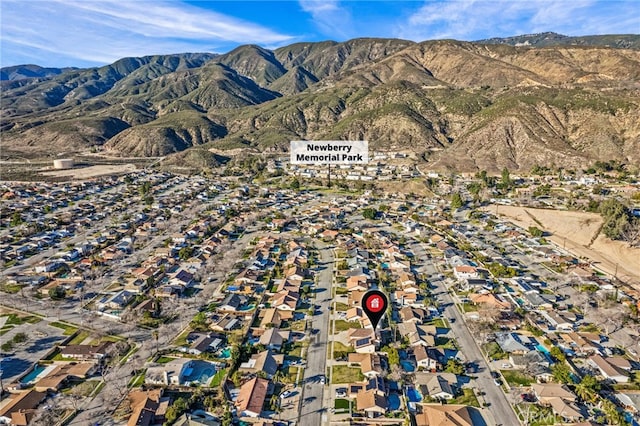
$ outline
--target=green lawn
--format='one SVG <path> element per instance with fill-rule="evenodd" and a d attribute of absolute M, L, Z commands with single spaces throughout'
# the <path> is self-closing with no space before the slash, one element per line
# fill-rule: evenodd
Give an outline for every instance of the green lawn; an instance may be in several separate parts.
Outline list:
<path fill-rule="evenodd" d="M 439 328 L 449 328 L 448 326 L 442 318 L 436 318 L 428 322 L 429 325 L 433 325 Z"/>
<path fill-rule="evenodd" d="M 214 376 L 212 380 L 211 379 L 210 387 L 216 387 L 220 385 L 226 374 L 228 369 L 224 368 L 226 369 L 219 370 Z"/>
<path fill-rule="evenodd" d="M 463 303 L 462 306 L 463 312 L 475 312 L 478 310 L 477 306 L 474 305 L 470 303 Z"/>
<path fill-rule="evenodd" d="M 287 371 L 287 375 L 285 376 L 283 380 L 291 384 L 295 383 L 299 369 L 298 367 L 289 366 Z"/>
<path fill-rule="evenodd" d="M 488 357 L 492 359 L 502 359 L 508 357 L 508 354 L 507 354 L 501 350 L 500 346 L 495 342 L 491 342 L 484 345 L 483 344 L 483 348 Z"/>
<path fill-rule="evenodd" d="M 501 372 L 507 382 L 511 386 L 528 386 L 536 380 L 534 378 L 519 371 L 511 370 L 501 370 Z"/>
<path fill-rule="evenodd" d="M 295 357 L 301 357 L 302 350 L 303 344 L 299 342 L 296 342 L 293 347 L 287 354 L 288 356 Z"/>
<path fill-rule="evenodd" d="M 335 310 L 338 311 L 346 311 L 349 309 L 349 305 L 340 302 L 336 302 L 335 306 Z"/>
<path fill-rule="evenodd" d="M 343 331 L 345 331 L 351 328 L 362 328 L 359 322 L 351 322 L 344 320 L 335 320 L 335 332 L 337 333 Z"/>
<path fill-rule="evenodd" d="M 341 384 L 355 382 L 364 380 L 364 376 L 361 371 L 359 367 L 351 367 L 344 365 L 334 365 L 332 372 L 332 384 Z"/>
<path fill-rule="evenodd" d="M 191 331 L 187 329 L 183 333 L 178 336 L 174 342 L 174 345 L 179 346 L 185 346 L 187 345 L 187 341 L 186 340 Z"/>
<path fill-rule="evenodd" d="M 292 331 L 297 331 L 301 332 L 304 331 L 306 321 L 304 320 L 297 320 L 299 321 L 294 321 L 290 322 L 289 326 Z"/>
<path fill-rule="evenodd" d="M 348 412 L 350 409 L 351 401 L 347 399 L 339 399 L 341 398 L 335 400 L 334 406 L 336 413 L 341 413 Z"/>
<path fill-rule="evenodd" d="M 459 396 L 456 398 L 448 402 L 448 404 L 458 404 L 467 405 L 475 407 L 480 407 L 479 403 L 472 389 L 463 389 L 463 395 Z"/>
<path fill-rule="evenodd" d="M 81 331 L 67 344 L 72 345 L 77 345 L 82 344 L 83 341 L 88 337 L 89 337 L 89 333 L 85 331 Z"/>
<path fill-rule="evenodd" d="M 23 324 L 28 322 L 34 324 L 42 320 L 41 319 L 41 318 L 31 315 L 24 316 L 20 316 L 16 314 L 10 314 L 5 316 L 9 317 L 8 318 L 5 324 L 6 325 L 18 325 Z"/>
<path fill-rule="evenodd" d="M 49 323 L 49 325 L 64 330 L 64 335 L 71 335 L 75 333 L 78 329 L 79 328 L 69 325 L 56 321 Z"/>
<path fill-rule="evenodd" d="M 128 385 L 133 388 L 141 386 L 144 382 L 145 378 L 145 372 L 133 377 Z"/>
<path fill-rule="evenodd" d="M 353 347 L 342 344 L 344 343 L 339 342 L 335 341 L 337 342 L 334 342 L 334 348 L 333 357 L 334 359 L 341 355 L 342 354 L 346 353 L 346 354 L 355 352 L 354 348 Z"/>
<path fill-rule="evenodd" d="M 50 358 L 51 360 L 56 361 L 77 361 L 75 358 L 65 357 L 58 351 L 56 351 L 54 356 Z"/>

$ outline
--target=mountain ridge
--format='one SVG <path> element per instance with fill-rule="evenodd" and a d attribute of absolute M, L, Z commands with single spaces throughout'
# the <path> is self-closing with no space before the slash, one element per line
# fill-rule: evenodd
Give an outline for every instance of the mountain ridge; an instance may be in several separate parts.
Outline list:
<path fill-rule="evenodd" d="M 567 44 L 540 47 L 444 40 L 418 42 L 396 39 L 364 38 L 340 42 L 298 43 L 272 50 L 253 45 L 245 45 L 223 54 L 183 54 L 125 58 L 103 67 L 70 71 L 47 78 L 3 81 L 2 155 L 46 155 L 83 149 L 124 155 L 161 156 L 199 147 L 210 149 L 246 147 L 271 152 L 286 152 L 290 139 L 368 139 L 374 149 L 407 149 L 415 151 L 431 167 L 445 169 L 510 168 L 523 171 L 535 164 L 579 165 L 609 159 L 638 164 L 640 148 L 640 50 Z M 519 37 L 551 37 L 549 33 Z M 562 41 L 568 36 L 555 35 Z"/>

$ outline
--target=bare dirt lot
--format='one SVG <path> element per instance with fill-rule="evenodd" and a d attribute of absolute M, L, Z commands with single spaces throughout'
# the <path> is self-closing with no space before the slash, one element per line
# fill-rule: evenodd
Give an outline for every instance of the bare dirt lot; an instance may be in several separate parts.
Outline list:
<path fill-rule="evenodd" d="M 79 180 L 92 178 L 94 177 L 119 173 L 126 173 L 135 171 L 137 167 L 133 164 L 120 164 L 116 165 L 97 165 L 86 167 L 61 170 L 54 170 L 45 172 L 41 172 L 42 175 L 56 177 L 71 177 Z"/>
<path fill-rule="evenodd" d="M 640 290 L 640 249 L 630 247 L 624 242 L 610 240 L 603 235 L 599 233 L 603 218 L 593 213 L 539 209 L 499 205 L 497 209 L 499 215 L 509 219 L 515 224 L 525 229 L 531 226 L 536 226 L 552 234 L 549 238 L 560 247 L 564 247 L 579 257 L 585 257 L 592 261 L 600 269 L 608 274 L 613 275 L 617 272 L 617 277 Z M 487 208 L 492 212 L 496 213 L 496 205 Z"/>

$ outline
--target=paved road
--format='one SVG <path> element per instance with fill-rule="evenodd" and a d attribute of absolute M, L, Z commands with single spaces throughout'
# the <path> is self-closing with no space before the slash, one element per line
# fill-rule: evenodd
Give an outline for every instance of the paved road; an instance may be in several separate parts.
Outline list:
<path fill-rule="evenodd" d="M 432 292 L 437 295 L 443 307 L 443 317 L 449 319 L 454 318 L 453 322 L 449 321 L 451 330 L 467 362 L 474 362 L 478 367 L 475 382 L 478 389 L 485 392 L 484 400 L 490 404 L 489 408 L 482 411 L 488 425 L 497 424 L 512 426 L 521 424 L 500 386 L 496 386 L 487 362 L 483 356 L 478 344 L 467 327 L 463 316 L 455 305 L 452 295 L 448 293 L 445 282 L 439 279 L 437 267 L 427 255 L 425 248 L 420 243 L 412 243 L 412 249 L 417 258 L 424 262 L 424 270 L 430 276 L 430 281 L 435 287 Z"/>
<path fill-rule="evenodd" d="M 319 265 L 322 269 L 318 272 L 317 291 L 315 301 L 318 314 L 312 317 L 312 327 L 318 331 L 310 337 L 311 341 L 307 354 L 307 366 L 305 370 L 302 393 L 302 404 L 298 424 L 311 425 L 320 425 L 326 423 L 328 418 L 327 408 L 324 402 L 324 393 L 326 386 L 321 383 L 321 379 L 326 377 L 327 352 L 329 337 L 329 325 L 332 283 L 334 262 L 332 249 L 319 243 Z"/>

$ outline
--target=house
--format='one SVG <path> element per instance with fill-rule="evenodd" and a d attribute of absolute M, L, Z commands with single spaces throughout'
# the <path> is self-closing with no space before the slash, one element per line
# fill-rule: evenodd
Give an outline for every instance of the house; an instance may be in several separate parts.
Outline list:
<path fill-rule="evenodd" d="M 381 362 L 380 356 L 376 354 L 368 353 L 350 353 L 348 356 L 348 362 L 351 364 L 359 364 L 361 371 L 365 377 L 369 378 L 377 376 L 382 373 Z"/>
<path fill-rule="evenodd" d="M 386 398 L 373 390 L 360 390 L 356 397 L 356 407 L 357 411 L 364 412 L 365 416 L 371 418 L 382 416 L 386 413 L 388 407 Z"/>
<path fill-rule="evenodd" d="M 209 327 L 211 330 L 224 332 L 233 330 L 241 325 L 241 321 L 237 318 L 229 314 L 226 314 L 222 316 L 213 319 Z"/>
<path fill-rule="evenodd" d="M 536 383 L 531 385 L 531 389 L 539 402 L 544 405 L 548 404 L 551 399 L 558 398 L 571 402 L 575 402 L 577 398 L 575 394 L 564 384 L 552 383 L 542 383 L 540 384 Z"/>
<path fill-rule="evenodd" d="M 469 296 L 473 304 L 479 305 L 483 305 L 488 307 L 497 309 L 502 310 L 506 310 L 511 309 L 511 304 L 507 301 L 500 297 L 491 293 L 486 293 L 480 294 L 476 293 Z"/>
<path fill-rule="evenodd" d="M 165 415 L 169 405 L 170 397 L 163 397 L 163 388 L 145 390 L 131 391 L 128 396 L 132 413 L 128 419 L 127 426 L 150 426 L 164 423 L 165 419 Z"/>
<path fill-rule="evenodd" d="M 406 306 L 399 310 L 399 315 L 402 322 L 413 322 L 418 324 L 422 324 L 425 320 L 429 318 L 429 314 L 425 309 Z"/>
<path fill-rule="evenodd" d="M 456 392 L 451 383 L 453 382 L 457 383 L 457 378 L 454 374 L 438 373 L 433 374 L 431 373 L 422 373 L 418 376 L 416 376 L 416 384 L 419 384 L 422 393 L 438 400 L 448 400 L 454 398 Z"/>
<path fill-rule="evenodd" d="M 214 352 L 221 346 L 222 342 L 221 338 L 202 333 L 197 335 L 197 336 L 191 343 L 186 351 L 188 353 L 195 355 L 199 355 L 206 352 Z"/>
<path fill-rule="evenodd" d="M 279 355 L 277 360 L 271 350 L 266 350 L 254 355 L 246 362 L 241 364 L 239 368 L 240 371 L 252 373 L 264 372 L 270 380 L 277 372 L 279 364 L 282 364 L 283 356 Z"/>
<path fill-rule="evenodd" d="M 576 422 L 588 417 L 588 413 L 585 412 L 576 405 L 575 402 L 570 401 L 560 398 L 552 398 L 548 400 L 547 405 L 550 406 L 553 412 L 564 420 L 568 422 Z"/>
<path fill-rule="evenodd" d="M 349 292 L 348 297 L 348 305 L 351 306 L 361 306 L 361 301 L 363 296 L 365 292 L 363 291 L 356 291 L 358 290 Z"/>
<path fill-rule="evenodd" d="M 357 353 L 371 353 L 375 352 L 376 348 L 375 343 L 376 343 L 374 334 L 372 330 L 368 329 L 361 328 L 357 329 L 352 328 L 347 331 L 347 336 L 349 340 L 350 345 L 354 348 Z"/>
<path fill-rule="evenodd" d="M 434 371 L 438 368 L 439 364 L 438 360 L 430 356 L 425 346 L 419 345 L 414 346 L 413 352 L 416 362 L 417 367 L 420 368 L 432 371 Z"/>
<path fill-rule="evenodd" d="M 184 382 L 184 377 L 189 375 L 192 370 L 194 364 L 194 360 L 181 358 L 176 358 L 164 364 L 154 365 L 149 367 L 145 375 L 145 383 L 155 385 L 182 385 Z"/>
<path fill-rule="evenodd" d="M 223 300 L 221 304 L 217 309 L 218 311 L 225 312 L 235 312 L 241 308 L 247 302 L 247 298 L 237 294 L 233 293 L 229 295 Z"/>
<path fill-rule="evenodd" d="M 469 407 L 464 405 L 442 405 L 420 404 L 419 407 L 420 412 L 414 416 L 416 426 L 442 426 L 446 425 L 457 426 L 473 426 L 476 424 L 484 424 L 484 422 L 480 423 L 474 423 Z"/>
<path fill-rule="evenodd" d="M 27 426 L 35 416 L 36 410 L 39 404 L 46 399 L 47 394 L 43 392 L 39 392 L 35 390 L 29 390 L 12 395 L 9 399 L 0 409 L 0 422 L 18 426 Z"/>
<path fill-rule="evenodd" d="M 628 370 L 621 367 L 621 363 L 613 361 L 609 358 L 605 358 L 597 354 L 596 354 L 589 357 L 587 363 L 598 370 L 599 374 L 607 380 L 619 383 L 628 383 L 630 379 Z M 629 366 L 630 370 L 630 364 L 625 360 Z"/>
<path fill-rule="evenodd" d="M 304 280 L 306 273 L 304 269 L 297 266 L 291 266 L 293 267 L 287 269 L 284 274 L 286 278 L 290 279 L 291 280 L 300 281 Z"/>
<path fill-rule="evenodd" d="M 272 296 L 270 300 L 271 307 L 273 307 L 279 310 L 294 311 L 298 305 L 299 299 L 299 293 L 293 291 L 287 290 L 282 290 Z"/>
<path fill-rule="evenodd" d="M 360 307 L 352 307 L 347 310 L 345 315 L 345 319 L 348 321 L 360 321 L 365 319 L 366 317 L 363 311 Z"/>
<path fill-rule="evenodd" d="M 193 274 L 188 272 L 183 269 L 181 269 L 176 273 L 171 278 L 169 282 L 171 284 L 180 285 L 186 288 L 190 287 L 195 283 Z"/>
<path fill-rule="evenodd" d="M 260 310 L 260 314 L 261 318 L 260 325 L 261 328 L 269 328 L 273 327 L 280 328 L 284 322 L 290 321 L 293 317 L 293 312 L 286 310 L 281 310 L 274 308 L 268 308 Z"/>
<path fill-rule="evenodd" d="M 551 310 L 552 311 L 541 311 L 540 313 L 542 317 L 546 320 L 552 330 L 567 331 L 573 331 L 573 328 L 577 321 L 577 319 L 574 314 L 568 313 L 559 313 L 555 311 Z"/>
<path fill-rule="evenodd" d="M 398 324 L 398 331 L 403 338 L 407 338 L 411 346 L 421 345 L 429 347 L 431 346 L 435 346 L 435 337 L 437 333 L 437 330 L 435 326 L 419 325 L 414 322 L 403 322 Z"/>
<path fill-rule="evenodd" d="M 480 275 L 476 267 L 471 266 L 467 265 L 458 265 L 453 268 L 454 272 L 454 276 L 461 281 L 467 279 L 475 278 L 479 278 Z"/>
<path fill-rule="evenodd" d="M 534 364 L 540 364 L 549 367 L 549 360 L 542 354 L 536 350 L 531 350 L 522 355 L 510 354 L 509 359 L 514 368 L 521 369 L 527 368 Z"/>
<path fill-rule="evenodd" d="M 46 392 L 50 391 L 55 392 L 61 389 L 72 379 L 83 379 L 95 371 L 97 367 L 95 363 L 65 363 L 58 365 L 44 377 L 43 377 L 34 384 L 34 390 L 41 392 Z"/>
<path fill-rule="evenodd" d="M 61 356 L 65 358 L 73 358 L 79 360 L 89 360 L 94 359 L 98 360 L 104 358 L 108 354 L 110 349 L 113 344 L 112 342 L 104 342 L 97 346 L 87 345 L 68 345 L 60 349 Z"/>
<path fill-rule="evenodd" d="M 495 341 L 500 347 L 502 351 L 507 353 L 524 354 L 530 350 L 524 343 L 528 343 L 528 337 L 515 333 L 496 333 L 496 337 Z"/>
<path fill-rule="evenodd" d="M 346 285 L 347 290 L 351 292 L 352 291 L 364 291 L 368 290 L 369 287 L 367 283 L 366 279 L 360 276 L 353 276 L 355 277 L 351 277 L 347 278 Z"/>
<path fill-rule="evenodd" d="M 97 304 L 98 309 L 103 310 L 107 309 L 122 310 L 134 299 L 136 294 L 134 292 L 127 290 L 122 290 L 110 296 L 99 301 Z"/>
<path fill-rule="evenodd" d="M 239 416 L 255 417 L 259 417 L 266 398 L 267 397 L 270 381 L 263 378 L 256 377 L 242 385 L 237 398 L 234 403 L 237 408 Z"/>
<path fill-rule="evenodd" d="M 279 351 L 282 347 L 284 343 L 288 342 L 290 337 L 290 330 L 282 330 L 278 328 L 269 328 L 260 336 L 259 343 L 263 345 L 268 349 Z"/>

